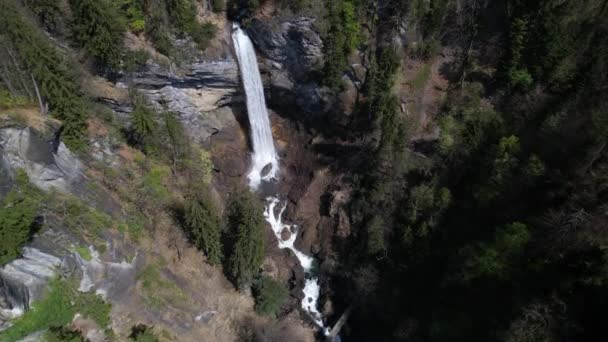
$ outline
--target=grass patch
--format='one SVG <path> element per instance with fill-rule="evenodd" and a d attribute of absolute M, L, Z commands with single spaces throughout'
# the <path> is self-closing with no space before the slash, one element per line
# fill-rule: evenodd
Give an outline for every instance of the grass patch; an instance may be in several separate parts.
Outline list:
<path fill-rule="evenodd" d="M 157 265 L 149 265 L 143 269 L 138 276 L 143 291 L 145 295 L 145 300 L 149 306 L 155 309 L 161 309 L 171 304 L 176 304 L 185 302 L 186 296 L 182 289 L 180 288 L 174 283 L 165 278 Z"/>
<path fill-rule="evenodd" d="M 55 199 L 48 209 L 60 219 L 64 225 L 73 231 L 80 234 L 88 240 L 95 241 L 102 236 L 102 231 L 112 228 L 113 224 L 111 217 L 85 204 L 79 199 L 73 196 L 54 193 L 47 196 Z"/>
<path fill-rule="evenodd" d="M 110 304 L 105 303 L 102 298 L 93 293 L 81 293 L 77 291 L 73 281 L 62 279 L 53 279 L 49 285 L 50 289 L 42 299 L 34 303 L 31 310 L 27 311 L 24 315 L 14 321 L 14 325 L 4 331 L 0 332 L 0 341 L 17 341 L 32 333 L 54 327 L 61 327 L 71 322 L 75 314 L 79 313 L 84 317 L 93 319 L 100 327 L 105 329 L 110 322 Z"/>
<path fill-rule="evenodd" d="M 428 81 L 430 77 L 431 73 L 431 65 L 427 63 L 425 63 L 415 76 L 413 80 L 409 82 L 410 86 L 416 91 L 422 90 Z"/>
<path fill-rule="evenodd" d="M 91 251 L 90 251 L 88 247 L 83 246 L 79 246 L 74 248 L 74 251 L 78 253 L 82 259 L 86 260 L 87 261 L 91 261 L 92 259 Z"/>

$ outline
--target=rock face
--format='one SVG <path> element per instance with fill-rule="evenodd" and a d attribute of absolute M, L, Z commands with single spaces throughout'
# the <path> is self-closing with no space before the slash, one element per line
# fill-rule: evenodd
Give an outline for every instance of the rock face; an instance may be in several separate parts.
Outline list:
<path fill-rule="evenodd" d="M 23 249 L 22 257 L 14 260 L 0 269 L 0 331 L 10 326 L 9 319 L 22 315 L 29 308 L 33 301 L 40 299 L 47 287 L 49 280 L 58 274 L 66 276 L 76 275 L 81 279 L 78 291 L 86 292 L 94 291 L 112 302 L 121 301 L 135 284 L 137 270 L 141 263 L 136 253 L 130 262 L 126 261 L 125 252 L 133 250 L 133 246 L 128 246 L 123 243 L 116 243 L 111 235 L 107 235 L 106 244 L 108 249 L 103 258 L 93 247 L 89 247 L 92 256 L 91 260 L 85 260 L 73 249 L 77 246 L 81 246 L 85 243 L 68 231 L 58 227 L 44 230 L 41 234 L 37 235 L 29 245 Z"/>
<path fill-rule="evenodd" d="M 42 189 L 47 190 L 53 188 L 65 192 L 71 191 L 78 187 L 83 178 L 83 165 L 67 148 L 64 144 L 54 139 L 49 141 L 45 139 L 32 128 L 9 128 L 0 129 L 0 157 L 2 158 L 3 172 L 12 175 L 19 169 L 25 170 L 31 182 Z"/>
<path fill-rule="evenodd" d="M 276 25 L 256 19 L 253 19 L 246 29 L 256 46 L 263 55 L 283 67 L 287 70 L 292 81 L 306 79 L 312 69 L 323 64 L 323 43 L 319 34 L 314 27 L 314 19 L 310 18 L 301 17 L 281 22 Z"/>
<path fill-rule="evenodd" d="M 331 109 L 331 97 L 329 91 L 315 82 L 310 76 L 323 65 L 324 58 L 323 51 L 323 42 L 319 33 L 314 26 L 314 19 L 303 17 L 284 19 L 278 22 L 268 22 L 257 19 L 253 19 L 246 29 L 261 55 L 266 59 L 266 63 L 261 63 L 261 72 L 269 75 L 268 84 L 271 90 L 267 95 L 267 99 L 270 106 L 283 113 L 292 114 L 295 106 L 308 115 L 325 113 Z"/>
<path fill-rule="evenodd" d="M 148 70 L 139 74 L 134 78 L 129 80 L 132 86 L 140 90 L 159 108 L 165 106 L 177 115 L 189 136 L 199 142 L 204 141 L 212 135 L 232 123 L 234 117 L 225 111 L 230 110 L 227 106 L 233 103 L 240 103 L 244 99 L 240 96 L 238 68 L 234 60 L 228 59 L 219 61 L 195 63 L 186 67 L 183 74 L 179 75 L 173 72 L 163 70 L 157 65 L 150 65 Z M 132 108 L 122 107 L 117 111 L 129 112 Z M 124 87 L 125 82 L 116 85 Z"/>

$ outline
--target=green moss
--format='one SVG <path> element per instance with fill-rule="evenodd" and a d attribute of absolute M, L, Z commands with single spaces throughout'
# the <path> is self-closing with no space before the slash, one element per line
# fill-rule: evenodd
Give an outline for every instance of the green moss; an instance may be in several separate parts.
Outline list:
<path fill-rule="evenodd" d="M 31 310 L 27 311 L 23 316 L 14 321 L 14 325 L 0 333 L 0 341 L 16 341 L 34 332 L 47 329 L 51 327 L 61 327 L 71 322 L 76 313 L 80 313 L 84 317 L 93 319 L 101 328 L 106 328 L 110 321 L 110 305 L 104 302 L 100 297 L 93 293 L 81 293 L 76 290 L 75 284 L 71 281 L 60 279 L 55 279 L 50 282 L 48 293 L 41 300 L 34 303 Z"/>

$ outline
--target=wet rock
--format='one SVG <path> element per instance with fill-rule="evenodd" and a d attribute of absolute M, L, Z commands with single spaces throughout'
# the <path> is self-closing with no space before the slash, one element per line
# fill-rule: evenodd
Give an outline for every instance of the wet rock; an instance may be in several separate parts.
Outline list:
<path fill-rule="evenodd" d="M 292 233 L 288 228 L 284 228 L 282 232 L 281 233 L 281 238 L 284 242 L 285 241 L 289 240 L 292 234 Z"/>
<path fill-rule="evenodd" d="M 263 167 L 260 173 L 260 174 L 262 178 L 268 175 L 270 171 L 271 171 L 273 166 L 272 163 L 269 163 Z"/>

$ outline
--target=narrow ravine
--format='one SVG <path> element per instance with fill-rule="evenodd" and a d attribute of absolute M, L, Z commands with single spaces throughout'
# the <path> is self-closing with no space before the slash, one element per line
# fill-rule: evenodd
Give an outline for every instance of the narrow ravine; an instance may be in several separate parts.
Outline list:
<path fill-rule="evenodd" d="M 265 101 L 263 87 L 253 44 L 247 35 L 238 25 L 234 23 L 232 36 L 240 70 L 245 93 L 253 147 L 252 164 L 248 177 L 251 189 L 255 191 L 263 181 L 278 181 L 279 173 L 279 163 L 273 140 L 269 117 Z M 265 219 L 270 225 L 278 241 L 279 248 L 292 250 L 305 272 L 305 282 L 303 290 L 304 296 L 301 303 L 302 308 L 312 319 L 326 336 L 329 332 L 318 309 L 318 302 L 320 291 L 319 279 L 313 274 L 315 259 L 294 248 L 294 244 L 298 234 L 298 226 L 282 223 L 282 216 L 286 208 L 286 203 L 281 204 L 279 193 L 267 198 L 264 213 Z M 289 233 L 289 238 L 283 241 L 282 234 L 286 229 Z"/>

